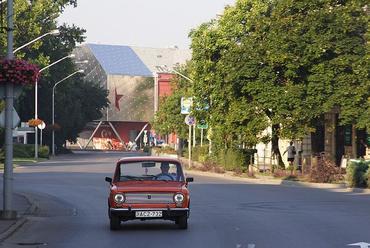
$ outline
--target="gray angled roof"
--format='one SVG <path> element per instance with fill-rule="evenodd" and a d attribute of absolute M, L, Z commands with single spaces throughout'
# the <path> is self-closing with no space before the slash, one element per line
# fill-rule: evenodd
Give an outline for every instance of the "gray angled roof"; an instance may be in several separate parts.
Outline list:
<path fill-rule="evenodd" d="M 148 68 L 132 49 L 128 46 L 112 45 L 108 45 L 86 44 L 91 50 L 95 57 L 101 65 L 107 74 L 119 75 L 140 76 L 152 76 L 152 72 Z"/>
<path fill-rule="evenodd" d="M 191 54 L 190 50 L 174 48 L 156 48 L 138 47 L 118 45 L 87 44 L 94 56 L 107 74 L 116 75 L 141 76 L 148 77 L 152 77 L 154 72 L 158 72 L 158 66 L 167 66 L 167 68 L 172 68 L 179 64 L 184 64 L 186 61 L 191 59 Z"/>

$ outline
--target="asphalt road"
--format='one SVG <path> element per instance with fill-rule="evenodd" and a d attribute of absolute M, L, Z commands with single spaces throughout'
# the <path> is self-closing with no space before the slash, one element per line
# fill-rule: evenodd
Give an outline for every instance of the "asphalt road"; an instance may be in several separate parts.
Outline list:
<path fill-rule="evenodd" d="M 103 177 L 113 175 L 114 162 L 125 153 L 82 153 L 59 157 L 55 160 L 31 166 L 25 166 L 16 169 L 14 185 L 16 191 L 26 193 L 38 202 L 39 209 L 36 215 L 29 217 L 29 221 L 14 234 L 2 243 L 0 247 L 34 247 L 71 248 L 90 247 L 145 248 L 152 247 L 165 248 L 169 247 L 216 248 L 320 248 L 361 247 L 347 245 L 360 242 L 370 243 L 370 195 L 299 187 L 250 184 L 223 179 L 193 175 L 196 181 L 190 185 L 192 206 L 188 230 L 180 230 L 171 221 L 138 221 L 124 222 L 119 231 L 110 231 L 107 213 L 107 202 L 108 186 Z"/>

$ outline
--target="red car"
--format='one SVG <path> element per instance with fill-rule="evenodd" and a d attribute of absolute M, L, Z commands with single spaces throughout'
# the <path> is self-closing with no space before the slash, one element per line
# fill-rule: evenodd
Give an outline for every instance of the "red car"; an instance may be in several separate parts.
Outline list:
<path fill-rule="evenodd" d="M 125 221 L 137 219 L 144 220 L 161 219 L 174 221 L 182 229 L 187 229 L 190 208 L 190 197 L 188 187 L 188 183 L 193 181 L 193 178 L 186 178 L 183 172 L 181 164 L 179 160 L 171 158 L 142 156 L 144 157 L 131 157 L 120 159 L 117 163 L 113 179 L 106 176 L 105 180 L 110 183 L 110 192 L 108 200 L 108 211 L 111 231 L 119 229 L 121 221 Z"/>

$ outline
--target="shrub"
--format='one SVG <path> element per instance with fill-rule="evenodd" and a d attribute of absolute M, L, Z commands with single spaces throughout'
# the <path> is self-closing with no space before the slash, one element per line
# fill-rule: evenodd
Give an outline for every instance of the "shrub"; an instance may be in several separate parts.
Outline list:
<path fill-rule="evenodd" d="M 49 147 L 47 146 L 42 146 L 40 147 L 39 148 L 38 153 L 40 158 L 49 158 Z"/>
<path fill-rule="evenodd" d="M 365 161 L 361 161 L 359 162 L 351 162 L 348 167 L 347 165 L 346 176 L 347 184 L 351 187 L 366 187 L 368 180 L 368 175 L 367 171 L 369 171 L 369 165 L 364 162 Z"/>
<path fill-rule="evenodd" d="M 247 165 L 249 164 L 249 156 L 246 156 L 246 152 L 244 150 L 238 149 L 234 149 L 228 148 L 230 149 L 223 150 L 223 149 L 218 151 L 216 157 L 216 163 L 219 164 L 226 170 L 234 171 L 240 173 L 247 169 Z"/>
<path fill-rule="evenodd" d="M 5 151 L 2 149 L 0 149 L 0 163 L 5 163 Z"/>
<path fill-rule="evenodd" d="M 196 147 L 192 149 L 192 159 L 194 160 L 202 163 L 207 161 L 209 160 L 208 155 L 209 149 L 208 145 L 203 145 L 205 146 L 196 146 Z"/>
<path fill-rule="evenodd" d="M 329 183 L 337 181 L 342 179 L 342 176 L 340 172 L 340 168 L 337 167 L 333 161 L 323 158 L 319 158 L 317 164 L 312 165 L 310 176 L 310 180 L 313 182 L 322 183 Z"/>
<path fill-rule="evenodd" d="M 370 190 L 370 165 L 369 167 L 366 174 L 366 178 L 367 188 L 369 188 Z"/>
<path fill-rule="evenodd" d="M 34 157 L 35 150 L 33 144 L 14 144 L 13 149 L 13 155 L 14 157 L 25 158 L 30 158 Z M 49 147 L 47 146 L 40 146 L 38 150 L 39 154 L 39 157 L 44 158 L 48 158 L 49 156 Z"/>
<path fill-rule="evenodd" d="M 212 171 L 218 173 L 225 173 L 225 170 L 217 164 L 214 162 L 210 160 L 205 161 L 207 162 L 202 163 L 202 165 L 199 169 L 202 171 Z"/>
<path fill-rule="evenodd" d="M 27 158 L 34 157 L 34 145 L 30 144 L 14 144 L 13 149 L 13 156 L 16 157 L 23 158 Z"/>
<path fill-rule="evenodd" d="M 143 152 L 148 153 L 152 152 L 151 151 L 151 147 L 149 146 L 144 146 L 143 151 Z"/>
<path fill-rule="evenodd" d="M 173 154 L 177 154 L 176 150 L 173 148 L 169 146 L 164 146 L 160 148 L 158 152 L 160 153 Z"/>

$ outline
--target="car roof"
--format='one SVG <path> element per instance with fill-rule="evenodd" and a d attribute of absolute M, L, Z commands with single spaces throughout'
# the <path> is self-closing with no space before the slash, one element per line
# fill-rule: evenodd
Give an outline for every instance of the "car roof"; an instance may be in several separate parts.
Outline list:
<path fill-rule="evenodd" d="M 166 157 L 150 156 L 138 156 L 134 157 L 126 157 L 119 159 L 117 163 L 126 162 L 146 161 L 164 162 L 177 163 L 181 164 L 181 163 L 178 159 L 170 157 Z"/>

